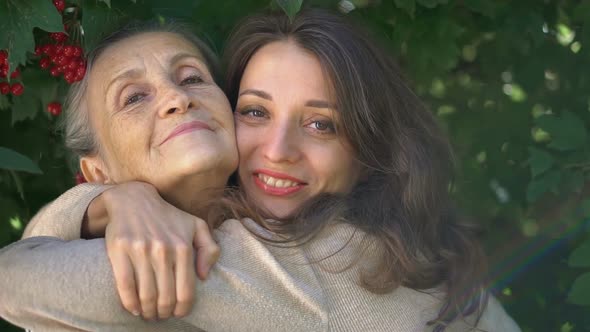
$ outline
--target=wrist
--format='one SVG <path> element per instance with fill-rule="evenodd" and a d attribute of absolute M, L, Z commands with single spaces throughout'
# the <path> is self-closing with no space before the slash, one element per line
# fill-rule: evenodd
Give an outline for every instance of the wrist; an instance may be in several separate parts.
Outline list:
<path fill-rule="evenodd" d="M 106 227 L 109 221 L 108 214 L 105 201 L 106 197 L 105 193 L 109 191 L 109 189 L 92 200 L 83 218 L 81 229 L 81 238 L 88 239 L 104 237 Z"/>

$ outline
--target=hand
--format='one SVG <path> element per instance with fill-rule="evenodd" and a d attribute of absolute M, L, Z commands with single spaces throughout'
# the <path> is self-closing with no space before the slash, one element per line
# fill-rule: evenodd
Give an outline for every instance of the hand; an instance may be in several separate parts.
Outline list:
<path fill-rule="evenodd" d="M 103 193 L 104 204 L 108 212 L 109 222 L 106 227 L 105 237 L 108 254 L 113 270 L 118 292 L 125 309 L 136 315 L 141 315 L 146 319 L 164 319 L 173 315 L 179 317 L 186 315 L 192 307 L 194 299 L 195 271 L 194 248 L 197 252 L 196 273 L 201 280 L 205 279 L 211 266 L 216 262 L 219 256 L 219 247 L 212 238 L 209 228 L 204 220 L 184 212 L 164 201 L 152 185 L 139 182 L 131 182 L 119 185 Z"/>

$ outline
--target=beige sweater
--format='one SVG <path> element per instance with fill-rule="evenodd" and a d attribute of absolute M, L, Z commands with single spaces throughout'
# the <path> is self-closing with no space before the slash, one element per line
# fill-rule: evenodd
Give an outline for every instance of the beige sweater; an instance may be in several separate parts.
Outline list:
<path fill-rule="evenodd" d="M 350 226 L 342 224 L 332 224 L 308 245 L 291 248 L 284 248 L 268 245 L 258 240 L 242 223 L 247 223 L 248 228 L 257 227 L 252 221 L 227 220 L 214 234 L 222 249 L 220 258 L 205 282 L 198 282 L 195 289 L 196 302 L 190 314 L 182 319 L 171 319 L 159 322 L 147 322 L 126 312 L 121 305 L 116 290 L 103 239 L 78 240 L 83 213 L 90 201 L 106 188 L 101 186 L 83 185 L 70 190 L 40 212 L 28 227 L 26 236 L 35 236 L 12 244 L 0 250 L 0 316 L 17 325 L 37 331 L 327 331 L 427 331 L 426 322 L 434 318 L 439 308 L 441 294 L 420 292 L 402 286 L 391 293 L 379 295 L 368 292 L 356 284 L 360 265 L 339 273 L 354 257 L 355 248 L 361 244 L 364 235 Z M 486 331 L 521 331 L 494 298 L 490 298 L 487 308 L 477 327 Z M 469 327 L 461 320 L 449 326 L 448 331 L 469 331 Z M 368 255 L 361 260 L 362 265 L 373 263 Z M 335 253 L 332 257 L 317 263 L 317 259 Z M 44 237 L 38 235 L 49 235 L 61 237 Z"/>

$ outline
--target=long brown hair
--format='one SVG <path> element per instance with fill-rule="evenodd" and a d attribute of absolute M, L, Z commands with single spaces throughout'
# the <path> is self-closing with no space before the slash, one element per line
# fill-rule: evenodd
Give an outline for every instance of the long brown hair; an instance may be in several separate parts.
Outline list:
<path fill-rule="evenodd" d="M 315 231 L 327 220 L 342 219 L 378 239 L 385 249 L 378 270 L 363 275 L 361 282 L 365 288 L 376 293 L 390 292 L 401 285 L 420 290 L 443 288 L 446 298 L 438 317 L 431 323 L 436 326 L 435 330 L 443 330 L 446 324 L 459 316 L 475 315 L 479 318 L 487 302 L 481 279 L 486 269 L 485 257 L 472 228 L 458 221 L 450 200 L 448 188 L 451 183 L 454 165 L 450 144 L 434 118 L 406 83 L 392 58 L 385 52 L 360 29 L 339 15 L 320 10 L 306 9 L 290 20 L 286 15 L 274 14 L 253 16 L 238 24 L 226 47 L 226 92 L 234 110 L 236 105 L 241 78 L 250 59 L 261 47 L 276 41 L 291 40 L 302 48 L 316 55 L 333 86 L 340 118 L 340 132 L 350 142 L 359 161 L 364 165 L 366 175 L 348 195 L 322 195 L 311 202 L 292 220 L 309 234 Z"/>

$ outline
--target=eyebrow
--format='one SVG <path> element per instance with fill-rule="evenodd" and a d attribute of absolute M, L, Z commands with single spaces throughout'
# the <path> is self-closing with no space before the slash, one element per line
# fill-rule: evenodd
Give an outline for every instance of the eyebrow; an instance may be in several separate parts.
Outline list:
<path fill-rule="evenodd" d="M 336 109 L 335 105 L 332 104 L 326 101 L 320 100 L 310 100 L 306 102 L 305 106 L 309 107 L 320 108 L 325 108 Z"/>
<path fill-rule="evenodd" d="M 306 108 L 307 107 L 320 108 L 325 108 L 336 109 L 335 105 L 326 101 L 322 100 L 310 100 L 305 103 Z M 261 90 L 253 89 L 247 89 L 240 93 L 239 96 L 245 95 L 247 94 L 252 95 L 271 101 L 273 100 L 271 95 Z"/>
<path fill-rule="evenodd" d="M 248 94 L 256 96 L 271 101 L 273 100 L 271 95 L 261 90 L 251 89 L 247 89 L 239 94 L 239 96 L 245 95 Z"/>
<path fill-rule="evenodd" d="M 141 76 L 144 71 L 144 70 L 135 68 L 137 69 L 129 69 L 118 75 L 107 85 L 105 92 L 108 94 L 112 85 L 113 85 L 118 81 L 123 79 L 134 78 Z"/>
<path fill-rule="evenodd" d="M 174 64 L 186 58 L 190 58 L 198 60 L 201 64 L 202 62 L 204 66 L 205 65 L 205 61 L 202 56 L 190 53 L 180 53 L 175 55 L 170 59 L 169 63 L 172 64 Z"/>

